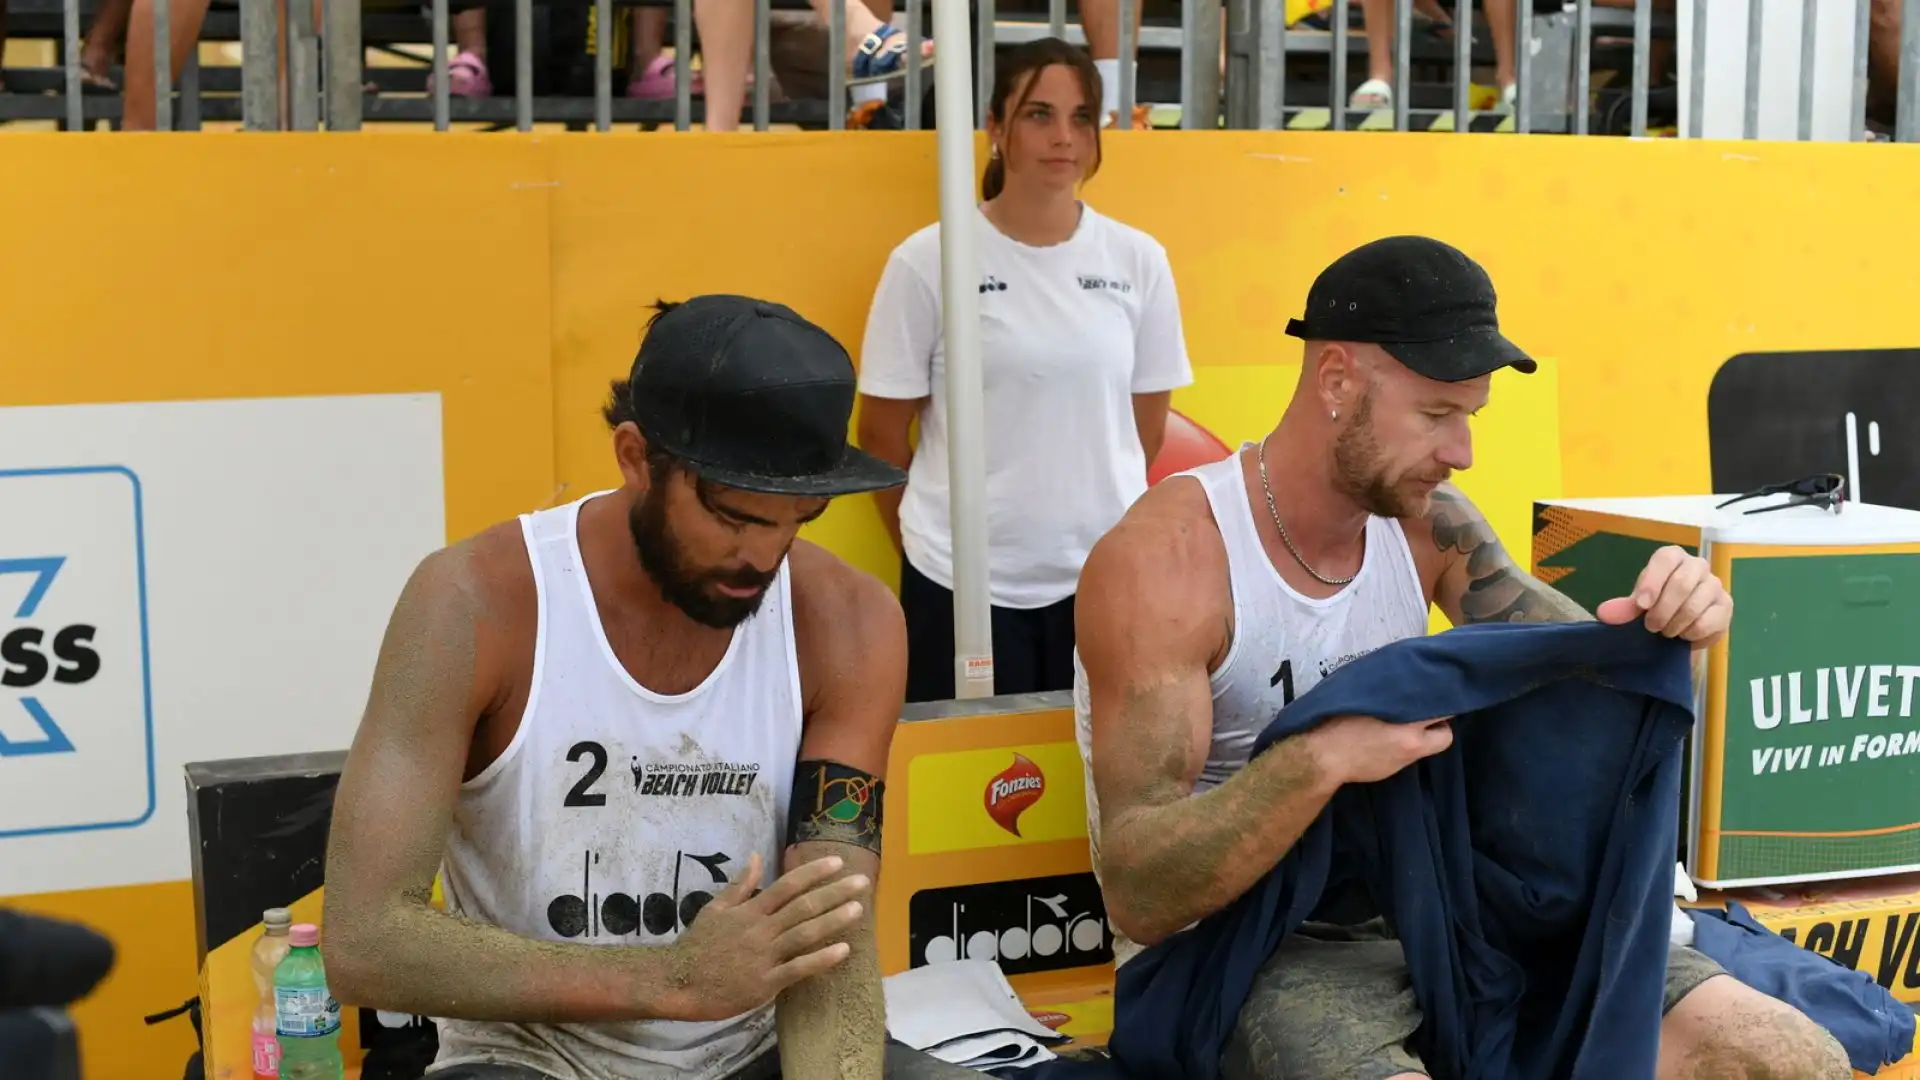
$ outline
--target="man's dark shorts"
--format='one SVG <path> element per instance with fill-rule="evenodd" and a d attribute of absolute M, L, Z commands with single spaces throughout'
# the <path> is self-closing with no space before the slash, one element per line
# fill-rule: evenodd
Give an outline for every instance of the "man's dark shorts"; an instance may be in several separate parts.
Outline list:
<path fill-rule="evenodd" d="M 890 1040 L 885 1046 L 884 1080 L 979 1080 L 980 1073 L 950 1064 Z M 558 1080 L 539 1071 L 516 1065 L 492 1064 L 462 1064 L 427 1073 L 425 1080 Z M 777 1050 L 762 1055 L 735 1075 L 731 1080 L 780 1080 L 781 1074 Z"/>
<path fill-rule="evenodd" d="M 1352 928 L 1309 923 L 1284 941 L 1259 974 L 1222 1058 L 1221 1080 L 1384 1080 L 1404 1074 L 1427 1075 L 1422 1063 L 1404 1044 L 1422 1022 L 1401 946 L 1378 920 Z M 1673 947 L 1669 954 L 1664 1010 L 1670 1010 L 1687 994 L 1725 969 L 1692 948 Z"/>

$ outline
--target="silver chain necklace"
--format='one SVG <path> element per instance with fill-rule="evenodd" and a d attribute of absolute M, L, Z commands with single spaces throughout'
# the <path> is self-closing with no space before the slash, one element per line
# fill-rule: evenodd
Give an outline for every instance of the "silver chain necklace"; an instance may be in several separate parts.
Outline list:
<path fill-rule="evenodd" d="M 1358 572 L 1343 578 L 1334 579 L 1322 575 L 1304 558 L 1291 539 L 1278 513 L 1268 479 L 1267 465 L 1265 460 L 1266 438 L 1258 446 L 1258 469 L 1266 504 L 1273 522 L 1287 550 L 1304 570 L 1315 579 L 1323 584 L 1333 587 L 1345 586 L 1355 580 Z"/>

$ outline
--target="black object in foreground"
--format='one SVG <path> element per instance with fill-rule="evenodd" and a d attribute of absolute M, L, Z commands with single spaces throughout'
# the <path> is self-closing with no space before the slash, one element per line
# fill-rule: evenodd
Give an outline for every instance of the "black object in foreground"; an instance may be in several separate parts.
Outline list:
<path fill-rule="evenodd" d="M 77 924 L 0 909 L 0 1010 L 67 1006 L 89 994 L 113 968 L 116 956 L 113 944 L 101 934 Z"/>

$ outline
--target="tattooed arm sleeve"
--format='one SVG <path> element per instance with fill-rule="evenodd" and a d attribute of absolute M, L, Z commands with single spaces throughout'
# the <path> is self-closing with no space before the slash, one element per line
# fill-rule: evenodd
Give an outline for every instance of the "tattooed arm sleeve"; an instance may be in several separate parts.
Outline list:
<path fill-rule="evenodd" d="M 1455 626 L 1488 622 L 1568 622 L 1592 620 L 1593 616 L 1574 601 L 1529 574 L 1512 559 L 1481 512 L 1456 488 L 1444 484 L 1433 496 L 1426 523 L 1430 527 L 1432 541 L 1447 560 L 1433 599 Z"/>

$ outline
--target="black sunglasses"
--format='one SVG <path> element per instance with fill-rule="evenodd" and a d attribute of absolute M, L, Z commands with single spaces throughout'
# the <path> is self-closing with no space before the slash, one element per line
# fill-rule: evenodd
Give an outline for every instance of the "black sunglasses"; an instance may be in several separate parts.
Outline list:
<path fill-rule="evenodd" d="M 1789 496 L 1788 501 L 1774 505 L 1754 508 L 1743 512 L 1748 515 L 1770 512 L 1801 506 L 1814 506 L 1840 514 L 1845 501 L 1846 478 L 1841 474 L 1830 473 L 1811 476 L 1786 483 L 1769 485 L 1738 495 L 1722 502 L 1715 509 L 1723 508 L 1748 499 L 1784 494 Z"/>

